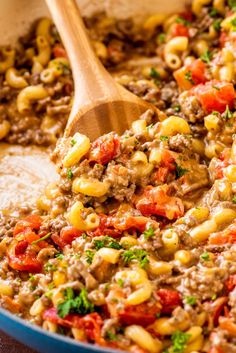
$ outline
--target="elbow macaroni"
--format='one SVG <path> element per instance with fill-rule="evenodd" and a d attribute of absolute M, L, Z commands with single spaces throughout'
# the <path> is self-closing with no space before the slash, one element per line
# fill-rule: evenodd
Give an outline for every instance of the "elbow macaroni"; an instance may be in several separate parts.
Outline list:
<path fill-rule="evenodd" d="M 188 44 L 188 38 L 178 36 L 180 37 L 175 37 L 170 40 L 165 46 L 164 51 L 164 58 L 166 63 L 168 67 L 174 70 L 180 68 L 181 64 L 181 60 L 179 56 L 179 54 L 187 50 Z"/>
<path fill-rule="evenodd" d="M 90 141 L 88 137 L 82 134 L 78 133 L 76 133 L 73 137 L 72 141 L 75 141 L 75 143 L 69 150 L 63 160 L 62 163 L 65 168 L 69 168 L 69 167 L 73 166 L 79 162 L 83 156 L 87 154 L 90 148 Z"/>
<path fill-rule="evenodd" d="M 29 86 L 25 88 L 18 94 L 17 99 L 17 110 L 22 114 L 27 113 L 29 110 L 32 102 L 38 100 L 48 97 L 48 93 L 46 89 L 41 85 L 37 85 L 35 86 Z"/>

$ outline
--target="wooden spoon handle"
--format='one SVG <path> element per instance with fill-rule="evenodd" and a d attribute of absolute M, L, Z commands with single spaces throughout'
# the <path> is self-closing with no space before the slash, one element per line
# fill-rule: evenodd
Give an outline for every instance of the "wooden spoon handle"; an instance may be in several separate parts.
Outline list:
<path fill-rule="evenodd" d="M 46 0 L 47 4 L 67 52 L 72 68 L 75 87 L 75 100 L 73 106 L 73 110 L 76 111 L 81 106 L 83 106 L 100 99 L 102 97 L 111 96 L 111 88 L 114 93 L 117 90 L 112 79 L 96 56 L 87 35 L 87 31 L 85 27 L 75 0 Z"/>

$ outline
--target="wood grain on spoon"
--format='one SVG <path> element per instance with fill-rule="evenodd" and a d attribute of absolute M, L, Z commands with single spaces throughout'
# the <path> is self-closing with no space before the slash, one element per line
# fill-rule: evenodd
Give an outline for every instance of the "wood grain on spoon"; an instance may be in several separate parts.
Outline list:
<path fill-rule="evenodd" d="M 115 131 L 121 133 L 131 125 L 132 121 L 136 120 L 143 112 L 150 108 L 155 109 L 152 105 L 140 99 L 116 83 L 96 56 L 89 40 L 78 8 L 75 0 L 46 0 L 48 6 L 68 54 L 72 69 L 75 88 L 75 95 L 72 109 L 65 131 L 65 137 L 71 136 L 78 131 L 85 134 L 93 140 L 105 133 L 111 131 Z"/>

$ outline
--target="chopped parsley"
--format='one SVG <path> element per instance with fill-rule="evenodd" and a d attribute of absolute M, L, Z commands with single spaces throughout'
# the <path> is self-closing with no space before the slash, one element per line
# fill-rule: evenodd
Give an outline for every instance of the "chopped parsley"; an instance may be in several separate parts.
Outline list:
<path fill-rule="evenodd" d="M 143 234 L 144 234 L 144 238 L 147 240 L 148 240 L 154 236 L 155 235 L 154 230 L 151 226 L 146 230 L 145 230 Z"/>
<path fill-rule="evenodd" d="M 191 336 L 190 334 L 186 334 L 186 333 L 179 331 L 177 331 L 173 333 L 171 337 L 172 345 L 172 352 L 175 353 L 183 353 L 185 348 L 186 348 L 186 344 Z"/>
<path fill-rule="evenodd" d="M 77 143 L 75 139 L 72 139 L 71 142 L 71 146 L 73 146 Z"/>
<path fill-rule="evenodd" d="M 228 5 L 231 9 L 232 10 L 235 12 L 236 12 L 236 0 L 228 0 Z"/>
<path fill-rule="evenodd" d="M 192 79 L 192 75 L 191 71 L 187 71 L 185 74 L 185 79 L 189 81 L 190 83 L 195 84 L 194 80 Z"/>
<path fill-rule="evenodd" d="M 179 166 L 176 162 L 176 169 L 175 174 L 176 172 L 176 177 L 177 179 L 180 178 L 188 172 L 189 172 L 189 170 L 184 168 L 180 165 Z"/>
<path fill-rule="evenodd" d="M 45 272 L 49 272 L 52 271 L 52 272 L 57 270 L 57 268 L 54 264 L 50 263 L 48 263 L 44 265 L 44 270 Z"/>
<path fill-rule="evenodd" d="M 95 254 L 96 253 L 91 250 L 87 250 L 85 251 L 86 259 L 86 260 L 88 264 L 92 264 L 93 258 Z"/>
<path fill-rule="evenodd" d="M 209 253 L 207 252 L 205 252 L 200 256 L 202 260 L 207 261 L 210 259 Z"/>
<path fill-rule="evenodd" d="M 181 106 L 179 105 L 178 105 L 174 106 L 175 113 L 176 112 L 180 112 L 181 110 Z"/>
<path fill-rule="evenodd" d="M 117 339 L 117 335 L 111 332 L 112 331 L 107 331 L 106 334 L 106 338 L 110 341 L 116 341 Z"/>
<path fill-rule="evenodd" d="M 186 26 L 189 26 L 191 23 L 187 20 L 181 17 L 176 18 L 176 21 L 174 22 L 182 24 Z"/>
<path fill-rule="evenodd" d="M 117 280 L 118 285 L 122 288 L 124 287 L 124 280 L 120 278 Z"/>
<path fill-rule="evenodd" d="M 186 303 L 190 305 L 195 305 L 196 303 L 196 297 L 192 296 L 187 296 L 186 298 L 185 296 Z"/>
<path fill-rule="evenodd" d="M 49 238 L 52 234 L 50 231 L 49 233 L 48 233 L 44 236 L 32 242 L 31 245 L 34 245 L 40 242 L 41 241 L 43 241 Z"/>
<path fill-rule="evenodd" d="M 230 110 L 228 105 L 227 105 L 225 110 L 223 114 L 222 115 L 223 118 L 225 119 L 229 119 L 233 117 L 233 114 Z"/>
<path fill-rule="evenodd" d="M 213 24 L 213 28 L 217 31 L 220 31 L 222 19 L 217 19 L 213 22 L 212 26 Z"/>
<path fill-rule="evenodd" d="M 163 141 L 168 141 L 169 137 L 164 135 L 162 135 L 161 137 L 160 135 L 160 140 Z"/>
<path fill-rule="evenodd" d="M 107 236 L 106 236 L 101 239 L 94 240 L 93 243 L 94 246 L 96 250 L 98 250 L 104 247 L 116 249 L 120 250 L 121 248 L 122 250 L 122 246 L 116 241 L 111 237 Z"/>
<path fill-rule="evenodd" d="M 153 129 L 154 124 L 152 122 L 151 124 L 147 126 L 147 130 L 151 129 L 152 127 Z"/>
<path fill-rule="evenodd" d="M 64 256 L 62 253 L 59 253 L 55 255 L 56 258 L 60 260 L 63 260 Z"/>
<path fill-rule="evenodd" d="M 235 195 L 232 200 L 232 202 L 236 204 L 236 195 Z"/>
<path fill-rule="evenodd" d="M 160 79 L 160 75 L 158 71 L 153 67 L 150 69 L 150 77 L 154 78 L 155 79 Z"/>
<path fill-rule="evenodd" d="M 82 315 L 84 315 L 90 313 L 94 311 L 94 306 L 89 300 L 87 294 L 87 290 L 84 288 L 82 288 L 79 295 L 75 296 L 74 290 L 71 288 L 67 288 L 64 293 L 64 295 L 65 301 L 61 303 L 57 306 L 57 311 L 58 315 L 60 318 L 64 318 L 70 313 L 76 313 Z"/>
<path fill-rule="evenodd" d="M 163 33 L 162 33 L 158 35 L 158 39 L 160 43 L 164 43 L 166 38 L 166 35 Z"/>
<path fill-rule="evenodd" d="M 34 282 L 36 278 L 35 277 L 34 275 L 30 273 L 29 276 L 29 281 Z"/>
<path fill-rule="evenodd" d="M 141 268 L 144 268 L 149 262 L 147 255 L 148 255 L 146 251 L 142 249 L 136 249 L 132 250 L 126 250 L 122 255 L 123 260 L 126 266 L 127 265 L 133 260 L 137 260 L 138 261 Z"/>
<path fill-rule="evenodd" d="M 211 114 L 218 116 L 219 114 L 219 112 L 217 111 L 213 111 Z"/>
<path fill-rule="evenodd" d="M 218 12 L 215 8 L 212 8 L 210 12 L 209 11 L 209 16 L 212 17 L 217 17 L 219 13 Z"/>
<path fill-rule="evenodd" d="M 70 167 L 67 171 L 67 177 L 70 181 L 73 177 L 73 173 Z"/>
<path fill-rule="evenodd" d="M 218 86 L 214 85 L 212 85 L 213 88 L 219 91 L 220 89 Z"/>
<path fill-rule="evenodd" d="M 212 60 L 213 54 L 208 50 L 204 52 L 200 57 L 200 59 L 204 62 L 208 64 L 210 64 L 211 58 Z"/>
<path fill-rule="evenodd" d="M 234 32 L 236 29 L 236 18 L 235 18 L 231 20 L 231 24 L 232 24 Z"/>

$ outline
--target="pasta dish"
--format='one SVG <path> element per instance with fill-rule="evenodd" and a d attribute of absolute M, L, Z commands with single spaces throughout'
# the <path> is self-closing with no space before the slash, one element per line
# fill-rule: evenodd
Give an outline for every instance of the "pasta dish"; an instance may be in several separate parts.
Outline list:
<path fill-rule="evenodd" d="M 235 97 L 236 63 L 236 0 L 192 0 L 192 7 L 183 12 L 169 16 L 153 14 L 140 25 L 131 20 L 115 20 L 101 14 L 85 20 L 93 47 L 97 55 L 118 83 L 158 108 L 158 113 L 149 109 L 120 136 L 115 132 L 111 132 L 93 141 L 79 132 L 69 139 L 62 136 L 73 101 L 73 83 L 70 64 L 56 29 L 49 18 L 39 19 L 25 37 L 20 38 L 17 47 L 1 47 L 0 52 L 0 140 L 11 144 L 49 146 L 52 160 L 57 166 L 60 181 L 50 183 L 36 202 L 34 207 L 19 207 L 18 217 L 2 212 L 0 219 L 0 306 L 49 331 L 101 346 L 136 353 L 236 353 L 236 112 Z"/>

